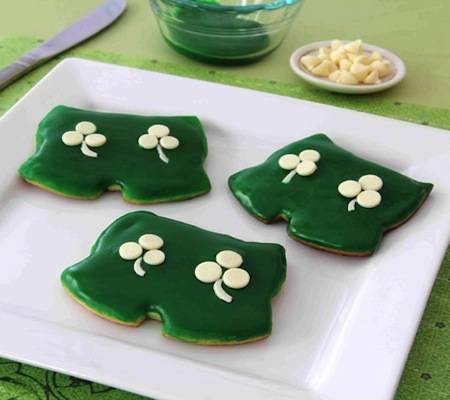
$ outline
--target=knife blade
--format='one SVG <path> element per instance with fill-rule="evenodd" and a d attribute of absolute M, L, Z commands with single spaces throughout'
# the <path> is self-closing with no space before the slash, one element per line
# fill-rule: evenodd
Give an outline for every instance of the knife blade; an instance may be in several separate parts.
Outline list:
<path fill-rule="evenodd" d="M 0 90 L 4 88 L 20 77 L 27 73 L 39 65 L 96 34 L 114 22 L 124 11 L 127 5 L 127 0 L 108 0 L 97 8 L 51 38 L 38 47 L 31 50 L 9 65 L 0 70 Z"/>

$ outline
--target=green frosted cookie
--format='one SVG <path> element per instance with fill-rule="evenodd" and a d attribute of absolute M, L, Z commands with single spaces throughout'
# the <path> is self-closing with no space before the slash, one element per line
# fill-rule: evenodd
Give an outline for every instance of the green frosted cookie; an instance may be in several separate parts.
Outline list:
<path fill-rule="evenodd" d="M 151 203 L 187 199 L 206 193 L 210 190 L 210 183 L 202 166 L 207 154 L 207 143 L 202 127 L 198 119 L 192 116 L 163 117 L 159 116 L 150 117 L 133 115 L 95 112 L 61 106 L 57 106 L 46 115 L 39 125 L 36 136 L 36 152 L 19 168 L 19 173 L 27 182 L 64 196 L 85 199 L 95 199 L 108 190 L 121 190 L 124 200 L 134 203 Z"/>
<path fill-rule="evenodd" d="M 316 134 L 288 145 L 277 151 L 261 164 L 236 173 L 229 178 L 229 185 L 236 198 L 252 214 L 267 224 L 282 218 L 288 221 L 288 232 L 291 237 L 313 247 L 345 255 L 363 256 L 372 254 L 377 248 L 385 232 L 400 225 L 415 213 L 425 200 L 432 189 L 432 184 L 419 182 L 394 171 L 361 158 L 337 146 L 325 134 Z"/>
<path fill-rule="evenodd" d="M 87 308 L 102 317 L 126 325 L 137 326 L 147 318 L 161 320 L 163 334 L 168 337 L 201 344 L 233 344 L 257 340 L 268 336 L 271 331 L 271 300 L 279 290 L 285 278 L 286 268 L 284 249 L 281 245 L 245 242 L 226 235 L 211 232 L 183 223 L 158 216 L 150 212 L 136 211 L 125 215 L 116 220 L 101 234 L 88 257 L 65 270 L 61 277 L 63 286 L 72 297 Z"/>

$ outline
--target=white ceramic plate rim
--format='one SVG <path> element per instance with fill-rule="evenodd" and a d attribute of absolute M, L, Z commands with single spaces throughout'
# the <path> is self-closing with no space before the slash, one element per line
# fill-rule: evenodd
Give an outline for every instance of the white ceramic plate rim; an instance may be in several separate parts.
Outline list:
<path fill-rule="evenodd" d="M 317 50 L 321 47 L 330 46 L 331 41 L 320 41 L 303 46 L 295 50 L 290 57 L 290 67 L 298 76 L 317 87 L 324 88 L 336 92 L 358 94 L 364 94 L 378 92 L 389 88 L 399 83 L 406 75 L 406 67 L 402 59 L 390 51 L 380 47 L 363 42 L 363 50 L 372 52 L 377 51 L 392 62 L 394 69 L 393 74 L 379 83 L 371 85 L 346 85 L 333 82 L 326 78 L 316 77 L 300 65 L 300 58 L 305 55 Z M 348 43 L 349 41 L 343 40 L 342 43 Z"/>
<path fill-rule="evenodd" d="M 333 342 L 340 344 L 338 354 L 332 354 L 332 364 L 321 358 L 313 368 L 322 372 L 319 380 L 313 376 L 304 389 L 267 378 L 238 374 L 229 369 L 197 362 L 159 350 L 148 349 L 100 335 L 67 328 L 58 324 L 19 314 L 14 310 L 0 302 L 0 355 L 9 358 L 113 386 L 162 400 L 196 400 L 213 396 L 218 400 L 231 398 L 292 400 L 334 399 L 347 400 L 364 392 L 364 400 L 386 400 L 392 398 L 428 296 L 447 246 L 450 233 L 450 214 L 446 211 L 433 225 L 433 234 L 426 232 L 414 238 L 420 245 L 417 252 L 411 253 L 410 258 L 430 264 L 404 279 L 408 291 L 405 295 L 414 302 L 399 314 L 391 305 L 398 306 L 396 298 L 386 301 L 385 290 L 392 289 L 392 282 L 377 281 L 363 299 L 363 306 L 348 310 L 362 323 L 356 327 L 345 326 L 352 332 L 348 343 L 343 340 L 343 331 L 333 336 Z M 63 76 L 71 86 L 75 84 L 66 78 L 74 73 L 83 73 L 90 84 L 102 74 L 109 79 L 113 76 L 119 81 L 141 90 L 142 79 L 153 85 L 155 80 L 190 89 L 197 88 L 197 92 L 216 92 L 220 95 L 259 99 L 268 107 L 278 102 L 280 106 L 304 107 L 326 113 L 341 114 L 354 120 L 378 121 L 411 130 L 427 131 L 427 142 L 434 143 L 437 138 L 439 157 L 427 161 L 440 171 L 450 168 L 448 139 L 442 136 L 445 131 L 290 98 L 217 84 L 78 59 L 67 59 L 56 67 L 0 120 L 0 126 L 13 123 L 15 118 L 22 117 L 34 102 L 40 102 L 49 86 Z M 377 345 L 390 349 L 391 344 L 377 341 L 378 335 L 383 333 L 386 312 L 402 319 L 401 331 L 392 331 L 392 342 L 397 346 L 388 371 L 379 369 L 380 365 L 375 365 L 376 377 L 368 376 L 360 364 L 355 363 L 367 349 L 365 342 L 355 343 L 359 337 L 373 336 Z M 443 201 L 450 196 L 450 179 L 441 173 L 436 177 L 444 187 L 435 194 Z M 377 304 L 375 319 L 368 322 L 363 310 L 373 310 L 373 304 Z M 103 88 L 106 94 L 123 95 L 115 92 L 113 86 Z M 78 88 L 69 94 L 76 106 Z M 9 165 L 5 172 L 15 171 L 17 165 Z M 323 353 L 337 351 L 325 346 Z M 373 347 L 374 357 L 378 355 L 378 347 Z M 416 216 L 413 221 L 420 221 L 424 217 Z M 428 212 L 432 206 L 424 205 Z M 106 79 L 105 85 L 114 82 Z M 69 89 L 56 88 L 62 92 Z M 130 369 L 125 371 L 123 365 Z"/>

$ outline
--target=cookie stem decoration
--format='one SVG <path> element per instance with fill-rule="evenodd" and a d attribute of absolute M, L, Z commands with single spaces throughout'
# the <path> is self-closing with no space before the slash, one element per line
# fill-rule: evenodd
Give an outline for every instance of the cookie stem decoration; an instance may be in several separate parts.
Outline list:
<path fill-rule="evenodd" d="M 282 183 L 287 184 L 291 181 L 293 177 L 297 174 L 301 176 L 308 176 L 313 174 L 317 169 L 317 163 L 320 158 L 320 154 L 317 150 L 308 149 L 302 151 L 298 156 L 295 154 L 285 154 L 279 158 L 278 163 L 281 168 L 285 170 L 290 170 L 290 172 L 283 178 Z"/>
<path fill-rule="evenodd" d="M 383 187 L 383 182 L 381 178 L 375 175 L 363 175 L 358 181 L 351 180 L 347 180 L 343 182 L 338 186 L 338 190 L 341 195 L 347 198 L 353 198 L 348 204 L 348 212 L 354 212 L 356 204 L 357 204 L 365 208 L 376 208 L 381 202 L 382 196 L 377 192 Z"/>
<path fill-rule="evenodd" d="M 216 256 L 216 262 L 210 261 L 203 262 L 197 265 L 194 272 L 197 279 L 204 283 L 214 283 L 213 290 L 216 296 L 225 302 L 230 303 L 234 299 L 223 289 L 222 282 L 228 287 L 234 289 L 240 289 L 246 287 L 250 280 L 250 276 L 248 272 L 240 267 L 243 262 L 243 260 L 240 254 L 231 250 L 222 250 Z M 226 269 L 223 274 L 222 268 Z"/>
<path fill-rule="evenodd" d="M 150 150 L 156 148 L 159 158 L 165 163 L 169 163 L 169 159 L 165 153 L 164 153 L 163 149 L 169 150 L 173 150 L 179 146 L 179 140 L 175 137 L 170 135 L 170 129 L 164 125 L 157 124 L 149 127 L 147 134 L 144 134 L 139 137 L 138 142 L 139 146 L 146 150 Z"/>
<path fill-rule="evenodd" d="M 147 264 L 154 266 L 162 264 L 165 260 L 165 256 L 164 252 L 160 250 L 164 243 L 163 239 L 157 235 L 153 234 L 145 234 L 139 237 L 138 243 L 134 242 L 126 242 L 121 245 L 119 249 L 119 254 L 122 259 L 127 260 L 135 260 L 133 268 L 136 274 L 141 277 L 145 276 L 146 272 L 142 266 L 142 259 Z M 142 255 L 144 250 L 147 250 L 143 256 Z"/>
<path fill-rule="evenodd" d="M 76 146 L 81 145 L 80 149 L 82 153 L 86 156 L 93 158 L 97 158 L 99 154 L 91 150 L 89 146 L 94 147 L 100 147 L 104 145 L 107 140 L 105 136 L 96 132 L 97 128 L 92 122 L 88 121 L 80 121 L 75 127 L 75 131 L 69 131 L 65 132 L 62 136 L 62 141 L 65 145 L 70 146 Z"/>

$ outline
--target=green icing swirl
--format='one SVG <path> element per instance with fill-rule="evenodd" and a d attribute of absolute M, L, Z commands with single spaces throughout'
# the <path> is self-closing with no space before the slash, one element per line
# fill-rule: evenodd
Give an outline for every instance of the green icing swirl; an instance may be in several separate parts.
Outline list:
<path fill-rule="evenodd" d="M 275 152 L 263 163 L 236 173 L 229 178 L 229 185 L 236 198 L 251 214 L 268 223 L 284 217 L 289 223 L 288 232 L 293 238 L 312 246 L 335 252 L 352 255 L 368 255 L 374 252 L 380 244 L 384 232 L 406 221 L 422 204 L 432 189 L 432 184 L 419 182 L 387 168 L 361 158 L 337 146 L 325 134 L 317 134 L 290 144 Z M 375 174 L 382 178 L 384 184 L 379 192 L 382 197 L 381 204 L 377 208 L 367 209 L 357 205 L 355 211 L 348 212 L 347 207 L 350 200 L 340 195 L 337 188 L 340 183 L 348 179 L 357 180 L 365 174 Z M 284 154 L 297 154 L 306 149 L 316 149 L 321 155 L 316 172 L 312 175 L 303 177 L 296 174 L 288 185 L 281 182 L 288 172 L 279 167 L 278 160 Z"/>
<path fill-rule="evenodd" d="M 186 199 L 206 193 L 210 190 L 210 182 L 202 166 L 207 154 L 207 142 L 199 120 L 192 116 L 179 116 L 175 117 L 159 116 L 152 117 L 122 114 L 95 112 L 62 106 L 57 106 L 46 115 L 39 125 L 36 136 L 36 151 L 19 169 L 20 175 L 28 182 L 65 196 L 86 199 L 95 199 L 112 186 L 116 185 L 120 187 L 125 200 L 135 203 L 151 203 Z M 91 121 L 97 126 L 97 132 L 107 136 L 107 143 L 100 147 L 92 149 L 98 153 L 98 158 L 93 158 L 83 155 L 79 146 L 68 147 L 63 143 L 61 138 L 64 132 L 74 130 L 76 124 L 81 121 Z M 153 124 L 163 124 L 169 127 L 172 135 L 179 139 L 180 145 L 174 150 L 164 150 L 171 161 L 167 164 L 161 161 L 156 150 L 145 150 L 138 145 L 138 139 Z"/>
<path fill-rule="evenodd" d="M 271 299 L 279 290 L 285 278 L 286 268 L 284 249 L 281 245 L 245 242 L 226 235 L 206 231 L 197 227 L 158 216 L 147 211 L 137 211 L 125 215 L 116 220 L 101 234 L 88 257 L 65 270 L 61 277 L 63 286 L 76 300 L 99 315 L 123 324 L 138 325 L 146 318 L 162 319 L 163 334 L 176 339 L 205 344 L 229 344 L 254 340 L 267 336 L 271 331 Z M 243 267 L 251 276 L 249 285 L 241 290 L 225 289 L 234 298 L 230 304 L 217 298 L 213 290 L 213 285 L 199 282 L 194 274 L 195 266 L 204 261 L 214 261 L 217 253 L 226 249 L 234 250 L 243 256 Z M 164 239 L 164 245 L 161 249 L 166 255 L 165 263 L 157 266 L 142 265 L 147 273 L 143 278 L 133 272 L 133 261 L 125 261 L 119 255 L 118 251 L 123 242 L 136 241 L 144 233 L 154 233 Z"/>

